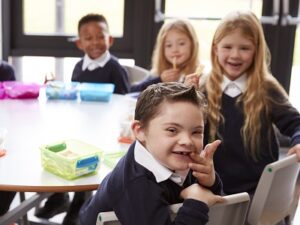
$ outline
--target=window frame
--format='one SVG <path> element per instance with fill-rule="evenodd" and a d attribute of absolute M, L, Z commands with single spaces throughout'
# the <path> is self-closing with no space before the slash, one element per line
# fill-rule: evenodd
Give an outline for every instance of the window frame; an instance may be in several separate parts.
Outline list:
<path fill-rule="evenodd" d="M 66 57 L 78 57 L 82 55 L 82 52 L 78 50 L 74 42 L 69 40 L 74 36 L 62 35 L 27 35 L 23 33 L 23 0 L 11 0 L 11 16 L 10 14 L 11 22 L 11 42 L 10 55 L 15 56 L 21 56 L 25 55 L 36 56 L 43 56 Z M 132 0 L 126 0 L 124 7 L 124 32 L 122 38 L 115 38 L 114 44 L 112 47 L 112 51 L 116 52 L 120 55 L 124 54 L 132 49 L 132 26 L 129 25 L 133 19 L 130 4 L 132 4 Z M 79 21 L 75 21 L 76 23 Z"/>
<path fill-rule="evenodd" d="M 263 24 L 263 29 L 265 34 L 265 38 L 271 55 L 271 61 L 270 70 L 273 75 L 279 82 L 283 86 L 287 93 L 289 93 L 293 62 L 293 57 L 295 49 L 295 45 L 296 31 L 297 25 L 289 25 L 283 26 L 280 21 L 284 15 L 283 14 L 282 10 L 280 10 L 279 15 L 279 22 L 277 25 Z M 263 0 L 263 11 L 262 9 L 263 16 L 270 16 L 272 13 L 273 1 Z M 300 16 L 296 14 L 298 14 L 299 0 L 289 0 L 289 11 L 292 16 Z M 284 45 L 284 48 L 280 47 L 280 45 Z M 284 44 L 289 43 L 286 45 Z"/>

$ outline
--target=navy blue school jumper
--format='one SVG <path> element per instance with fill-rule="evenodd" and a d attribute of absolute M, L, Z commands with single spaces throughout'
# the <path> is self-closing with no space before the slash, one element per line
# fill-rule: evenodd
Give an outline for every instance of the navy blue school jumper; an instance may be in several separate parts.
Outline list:
<path fill-rule="evenodd" d="M 151 76 L 147 78 L 139 83 L 132 86 L 131 87 L 130 92 L 141 92 L 146 89 L 149 85 L 156 84 L 162 82 L 161 78 L 157 76 Z"/>
<path fill-rule="evenodd" d="M 203 202 L 191 199 L 187 199 L 183 203 L 174 222 L 171 222 L 168 209 L 168 205 L 184 201 L 179 196 L 182 189 L 196 182 L 196 179 L 189 174 L 182 188 L 169 179 L 160 183 L 157 183 L 153 174 L 148 170 L 136 162 L 134 156 L 134 144 L 132 144 L 127 153 L 119 162 L 112 172 L 103 180 L 96 194 L 82 206 L 80 213 L 80 224 L 89 225 L 95 225 L 98 213 L 108 211 L 115 211 L 118 218 L 123 225 L 152 225 L 181 224 L 197 225 L 206 224 L 208 220 L 208 207 Z M 218 176 L 216 176 L 216 181 L 211 189 L 214 193 L 221 194 L 222 184 Z"/>
<path fill-rule="evenodd" d="M 103 83 L 111 83 L 115 84 L 115 88 L 114 93 L 119 94 L 125 94 L 129 92 L 130 91 L 130 87 L 127 73 L 125 69 L 120 65 L 116 57 L 115 57 L 111 55 L 111 56 L 110 60 L 106 63 L 104 67 L 99 67 L 94 70 L 91 71 L 87 69 L 83 71 L 82 69 L 83 59 L 78 62 L 75 66 L 73 72 L 71 80 L 74 81 L 80 82 Z"/>
<path fill-rule="evenodd" d="M 241 134 L 241 130 L 244 120 L 244 113 L 240 105 L 237 105 L 237 97 L 233 98 L 223 94 L 221 111 L 224 117 L 225 124 L 219 125 L 218 132 L 219 133 L 218 138 L 222 138 L 222 142 L 214 154 L 214 163 L 215 169 L 218 173 L 223 183 L 223 189 L 226 194 L 230 194 L 247 191 L 250 195 L 254 193 L 263 170 L 266 165 L 277 160 L 279 155 L 279 147 L 272 123 L 279 129 L 282 134 L 292 137 L 291 142 L 291 146 L 300 143 L 300 116 L 298 111 L 289 104 L 280 107 L 273 104 L 268 117 L 267 118 L 262 116 L 261 123 L 261 146 L 259 150 L 262 154 L 257 162 L 247 155 Z M 282 94 L 275 90 L 271 90 L 268 92 L 272 99 L 282 99 L 286 98 Z M 209 127 L 205 131 L 205 143 L 208 143 L 207 136 L 208 138 Z"/>
<path fill-rule="evenodd" d="M 13 67 L 6 62 L 5 61 L 1 61 L 0 64 L 0 79 L 1 83 L 3 81 L 14 81 L 16 80 L 14 71 Z"/>

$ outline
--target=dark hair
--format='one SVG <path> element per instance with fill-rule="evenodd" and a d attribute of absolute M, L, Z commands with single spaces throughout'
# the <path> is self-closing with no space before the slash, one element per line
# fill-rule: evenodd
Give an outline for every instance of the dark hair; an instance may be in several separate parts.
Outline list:
<path fill-rule="evenodd" d="M 201 92 L 196 90 L 193 86 L 190 87 L 178 82 L 165 82 L 151 85 L 140 94 L 137 101 L 135 111 L 135 120 L 139 120 L 146 127 L 150 120 L 156 116 L 159 112 L 161 104 L 166 101 L 169 102 L 178 102 L 180 101 L 185 102 L 189 102 L 197 106 L 201 109 L 203 116 L 204 121 L 206 121 L 207 113 L 207 102 L 205 96 Z"/>
<path fill-rule="evenodd" d="M 107 28 L 108 28 L 108 24 L 106 19 L 103 15 L 91 13 L 89 14 L 88 14 L 84 16 L 79 20 L 78 25 L 78 33 L 80 29 L 84 24 L 86 24 L 90 22 L 102 22 L 106 24 Z"/>

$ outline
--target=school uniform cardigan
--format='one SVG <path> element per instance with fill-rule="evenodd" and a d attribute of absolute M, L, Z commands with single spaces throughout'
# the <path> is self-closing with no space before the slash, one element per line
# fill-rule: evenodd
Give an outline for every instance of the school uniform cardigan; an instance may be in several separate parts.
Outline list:
<path fill-rule="evenodd" d="M 125 94 L 129 92 L 130 91 L 130 87 L 127 73 L 125 69 L 121 66 L 117 60 L 117 58 L 111 55 L 111 56 L 110 60 L 106 63 L 104 67 L 99 67 L 94 70 L 91 71 L 87 69 L 83 71 L 82 69 L 83 59 L 78 62 L 75 66 L 73 72 L 71 80 L 74 81 L 80 82 L 103 83 L 111 83 L 115 84 L 115 86 L 114 93 L 119 94 Z"/>
<path fill-rule="evenodd" d="M 82 206 L 80 213 L 80 224 L 91 225 L 95 224 L 99 212 L 111 211 L 115 211 L 118 218 L 123 225 L 152 225 L 181 224 L 197 225 L 206 224 L 208 220 L 208 206 L 202 202 L 196 200 L 190 199 L 185 200 L 182 207 L 180 209 L 174 222 L 171 222 L 168 207 L 171 204 L 182 202 L 179 196 L 182 189 L 187 186 L 196 182 L 196 179 L 189 174 L 182 188 L 169 179 L 160 183 L 157 183 L 153 174 L 148 170 L 136 162 L 134 156 L 134 143 L 129 149 L 126 155 L 122 158 L 114 169 L 102 182 L 96 194 Z M 221 194 L 222 184 L 218 176 L 216 176 L 216 181 L 211 189 L 214 193 Z"/>
<path fill-rule="evenodd" d="M 0 81 L 14 81 L 16 80 L 14 71 L 13 67 L 6 62 L 5 61 L 1 61 L 0 64 Z"/>
<path fill-rule="evenodd" d="M 262 154 L 257 162 L 247 155 L 241 134 L 241 130 L 244 120 L 244 113 L 240 105 L 236 103 L 238 97 L 232 98 L 223 93 L 221 111 L 224 117 L 225 124 L 219 126 L 218 132 L 219 132 L 218 138 L 222 138 L 222 142 L 214 154 L 214 163 L 215 169 L 218 173 L 223 183 L 223 189 L 226 194 L 231 194 L 245 191 L 253 195 L 263 170 L 267 164 L 278 160 L 279 151 L 279 147 L 272 123 L 275 124 L 282 134 L 291 137 L 291 146 L 300 143 L 300 116 L 298 111 L 289 104 L 282 107 L 272 105 L 268 118 L 262 118 L 261 123 L 261 146 L 259 150 Z M 284 99 L 284 96 L 276 90 L 270 90 L 269 93 L 272 99 Z M 205 143 L 209 142 L 208 141 L 209 124 L 205 130 Z"/>

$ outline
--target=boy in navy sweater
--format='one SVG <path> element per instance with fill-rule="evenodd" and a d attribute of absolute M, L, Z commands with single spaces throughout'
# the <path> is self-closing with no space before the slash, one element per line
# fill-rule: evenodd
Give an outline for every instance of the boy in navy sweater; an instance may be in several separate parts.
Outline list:
<path fill-rule="evenodd" d="M 96 194 L 85 203 L 80 212 L 80 224 L 91 225 L 95 224 L 99 212 L 114 211 L 123 225 L 138 225 L 193 224 L 197 225 L 206 224 L 208 220 L 208 207 L 218 202 L 222 201 L 222 197 L 214 194 L 220 194 L 222 189 L 221 181 L 214 171 L 213 160 L 213 153 L 221 141 L 215 141 L 202 150 L 203 145 L 204 123 L 206 116 L 206 99 L 192 87 L 188 87 L 176 82 L 152 84 L 139 96 L 135 111 L 135 120 L 132 124 L 132 129 L 136 139 L 129 149 L 126 155 L 122 158 L 114 169 L 102 182 Z M 184 202 L 173 222 L 172 223 L 168 209 L 169 204 Z"/>
<path fill-rule="evenodd" d="M 115 88 L 114 93 L 120 94 L 124 94 L 128 93 L 130 87 L 126 70 L 120 65 L 116 57 L 110 54 L 109 49 L 113 42 L 113 39 L 109 32 L 108 24 L 104 16 L 96 14 L 88 14 L 80 19 L 78 26 L 79 39 L 76 42 L 77 47 L 85 53 L 84 57 L 75 66 L 72 76 L 72 81 L 82 82 L 103 83 L 111 83 L 115 84 Z"/>

